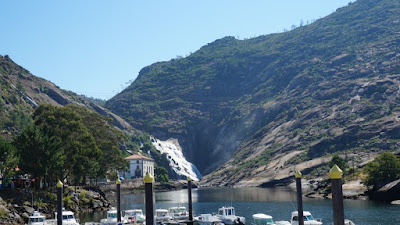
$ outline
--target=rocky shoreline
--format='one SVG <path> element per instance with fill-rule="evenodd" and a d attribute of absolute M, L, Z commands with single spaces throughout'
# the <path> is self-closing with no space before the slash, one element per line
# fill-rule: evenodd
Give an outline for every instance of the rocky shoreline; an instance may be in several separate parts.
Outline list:
<path fill-rule="evenodd" d="M 30 215 L 34 210 L 38 210 L 46 216 L 46 218 L 54 218 L 54 213 L 56 206 L 56 191 L 54 187 L 53 189 L 41 190 L 35 190 L 27 192 L 22 189 L 0 189 L 0 224 L 10 224 L 14 225 L 27 223 Z M 71 210 L 75 213 L 98 211 L 103 211 L 107 210 L 112 206 L 116 204 L 115 197 L 116 186 L 114 182 L 100 183 L 97 187 L 64 187 L 63 205 L 67 210 Z M 144 193 L 144 184 L 142 179 L 137 179 L 135 180 L 123 181 L 121 187 L 121 191 L 126 194 L 131 193 Z M 157 183 L 154 187 L 154 191 L 167 191 L 183 189 L 187 188 L 187 181 L 180 180 L 169 183 Z M 32 206 L 32 193 L 34 201 Z M 197 187 L 194 183 L 193 188 Z"/>
<path fill-rule="evenodd" d="M 41 190 L 35 190 L 28 192 L 21 189 L 0 189 L 0 215 L 0 224 L 23 224 L 28 222 L 29 217 L 33 212 L 34 210 L 39 211 L 47 217 L 45 218 L 54 218 L 54 213 L 56 206 L 57 199 L 56 198 L 55 189 Z M 74 213 L 106 210 L 111 206 L 104 193 L 100 189 L 88 187 L 83 188 L 79 187 L 66 187 L 64 190 L 63 205 L 66 209 L 74 212 Z"/>

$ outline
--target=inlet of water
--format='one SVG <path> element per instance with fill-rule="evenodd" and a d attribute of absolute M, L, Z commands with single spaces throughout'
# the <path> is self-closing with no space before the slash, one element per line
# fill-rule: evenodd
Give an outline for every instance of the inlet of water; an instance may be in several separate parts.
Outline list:
<path fill-rule="evenodd" d="M 252 222 L 252 215 L 256 213 L 264 213 L 273 216 L 275 220 L 289 220 L 291 212 L 295 210 L 296 204 L 296 193 L 293 189 L 284 187 L 276 188 L 260 188 L 253 187 L 249 188 L 220 188 L 194 189 L 192 194 L 194 214 L 208 213 L 217 212 L 219 207 L 231 205 L 235 207 L 237 215 L 244 216 L 248 225 Z M 345 217 L 352 220 L 356 225 L 365 225 L 380 224 L 385 225 L 400 224 L 400 218 L 398 214 L 400 206 L 382 202 L 359 200 L 345 200 Z M 315 218 L 322 218 L 323 224 L 332 224 L 333 219 L 331 201 L 326 199 L 315 199 L 303 198 L 304 204 L 304 210 L 311 212 Z M 160 208 L 168 208 L 174 206 L 184 206 L 188 207 L 187 190 L 180 190 L 176 191 L 162 192 L 155 193 L 155 209 Z M 122 210 L 138 208 L 144 210 L 144 194 L 128 194 L 121 197 L 121 206 Z M 82 222 L 91 221 L 98 221 L 106 216 L 106 212 L 94 212 L 90 213 L 82 213 L 77 215 Z M 109 196 L 110 200 L 116 196 Z"/>

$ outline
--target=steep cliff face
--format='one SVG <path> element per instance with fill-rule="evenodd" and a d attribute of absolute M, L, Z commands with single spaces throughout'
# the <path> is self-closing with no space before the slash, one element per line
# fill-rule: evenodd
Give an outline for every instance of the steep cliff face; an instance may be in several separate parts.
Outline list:
<path fill-rule="evenodd" d="M 263 36 L 246 40 L 238 40 L 232 37 L 226 37 L 209 44 L 187 57 L 156 63 L 143 69 L 132 85 L 106 103 L 106 107 L 139 128 L 151 133 L 159 139 L 177 138 L 187 159 L 194 163 L 202 174 L 211 173 L 202 180 L 207 184 L 267 185 L 272 180 L 285 180 L 295 167 L 310 171 L 326 163 L 330 153 L 338 152 L 350 155 L 356 165 L 371 152 L 398 149 L 399 128 L 400 20 L 400 2 L 395 0 L 359 0 L 309 25 L 300 27 L 288 32 Z"/>

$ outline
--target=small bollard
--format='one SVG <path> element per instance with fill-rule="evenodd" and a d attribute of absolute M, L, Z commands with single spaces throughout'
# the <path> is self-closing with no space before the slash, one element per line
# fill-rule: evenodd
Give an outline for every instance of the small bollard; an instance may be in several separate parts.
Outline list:
<path fill-rule="evenodd" d="M 331 186 L 332 192 L 333 215 L 334 219 L 334 225 L 344 225 L 344 207 L 343 200 L 342 179 L 343 171 L 336 165 L 334 165 L 330 171 Z"/>
<path fill-rule="evenodd" d="M 153 182 L 154 180 L 152 176 L 148 173 L 147 172 L 145 178 L 144 176 L 145 188 L 145 199 L 146 217 L 146 225 L 154 225 L 154 217 L 153 198 Z"/>
<path fill-rule="evenodd" d="M 192 207 L 192 181 L 190 177 L 187 178 L 188 184 L 188 201 L 189 207 L 188 205 L 189 215 L 189 220 L 187 224 L 189 225 L 193 225 L 193 215 L 192 210 L 193 212 Z"/>
<path fill-rule="evenodd" d="M 121 192 L 120 194 L 121 182 L 119 178 L 116 180 L 117 196 L 117 222 L 121 222 L 121 211 L 120 196 Z"/>
<path fill-rule="evenodd" d="M 59 179 L 56 185 L 57 189 L 57 221 L 57 225 L 62 225 L 62 208 L 63 202 L 62 204 L 63 188 L 63 184 Z"/>
<path fill-rule="evenodd" d="M 300 225 L 304 225 L 303 208 L 302 197 L 302 193 L 301 178 L 302 176 L 301 172 L 297 171 L 295 175 L 296 184 L 297 194 L 298 213 L 298 224 Z"/>

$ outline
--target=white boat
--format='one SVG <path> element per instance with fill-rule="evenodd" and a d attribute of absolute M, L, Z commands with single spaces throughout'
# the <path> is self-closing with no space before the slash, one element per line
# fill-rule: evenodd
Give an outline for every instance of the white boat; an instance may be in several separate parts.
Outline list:
<path fill-rule="evenodd" d="M 107 211 L 107 218 L 103 219 L 100 220 L 100 224 L 103 225 L 114 225 L 122 223 L 123 224 L 127 222 L 127 221 L 121 218 L 121 222 L 117 222 L 117 210 L 113 207 Z"/>
<path fill-rule="evenodd" d="M 194 222 L 194 224 L 199 225 L 224 225 L 221 220 L 217 218 L 217 217 L 210 214 L 201 214 L 198 216 L 193 218 Z"/>
<path fill-rule="evenodd" d="M 276 225 L 276 223 L 274 221 L 272 216 L 261 213 L 257 213 L 252 215 L 253 219 L 254 220 L 253 225 Z"/>
<path fill-rule="evenodd" d="M 347 225 L 355 225 L 354 222 L 350 221 L 352 220 L 346 219 L 345 218 L 344 224 Z"/>
<path fill-rule="evenodd" d="M 304 224 L 307 225 L 322 225 L 322 223 L 321 219 L 314 219 L 310 212 L 308 211 L 303 211 Z M 293 225 L 298 225 L 298 211 L 293 211 L 291 217 L 290 223 Z"/>
<path fill-rule="evenodd" d="M 223 223 L 228 225 L 235 224 L 241 224 L 241 223 L 245 224 L 245 218 L 240 216 L 236 216 L 234 207 L 230 206 L 229 207 L 225 207 L 219 208 L 217 216 L 217 218 L 221 220 L 222 222 Z"/>
<path fill-rule="evenodd" d="M 37 211 L 34 211 L 29 217 L 28 225 L 46 225 L 47 223 L 46 224 L 46 219 L 44 215 Z"/>
<path fill-rule="evenodd" d="M 141 223 L 145 222 L 146 218 L 141 209 L 132 209 L 130 210 L 126 210 L 124 211 L 124 215 L 123 219 L 129 223 L 133 223 L 131 224 L 137 223 Z"/>
<path fill-rule="evenodd" d="M 72 211 L 65 210 L 63 207 L 62 212 L 62 224 L 65 225 L 79 225 L 79 220 L 75 219 L 74 214 Z M 56 225 L 57 223 L 57 212 L 55 212 L 55 217 L 56 219 L 46 221 L 46 224 L 49 225 Z"/>
<path fill-rule="evenodd" d="M 155 212 L 155 222 L 158 223 L 164 223 L 172 220 L 172 218 L 169 214 L 167 209 L 156 209 Z"/>
<path fill-rule="evenodd" d="M 172 218 L 172 220 L 177 221 L 187 221 L 189 218 L 189 214 L 185 207 L 181 206 L 179 207 L 173 207 L 169 208 L 169 214 Z"/>

